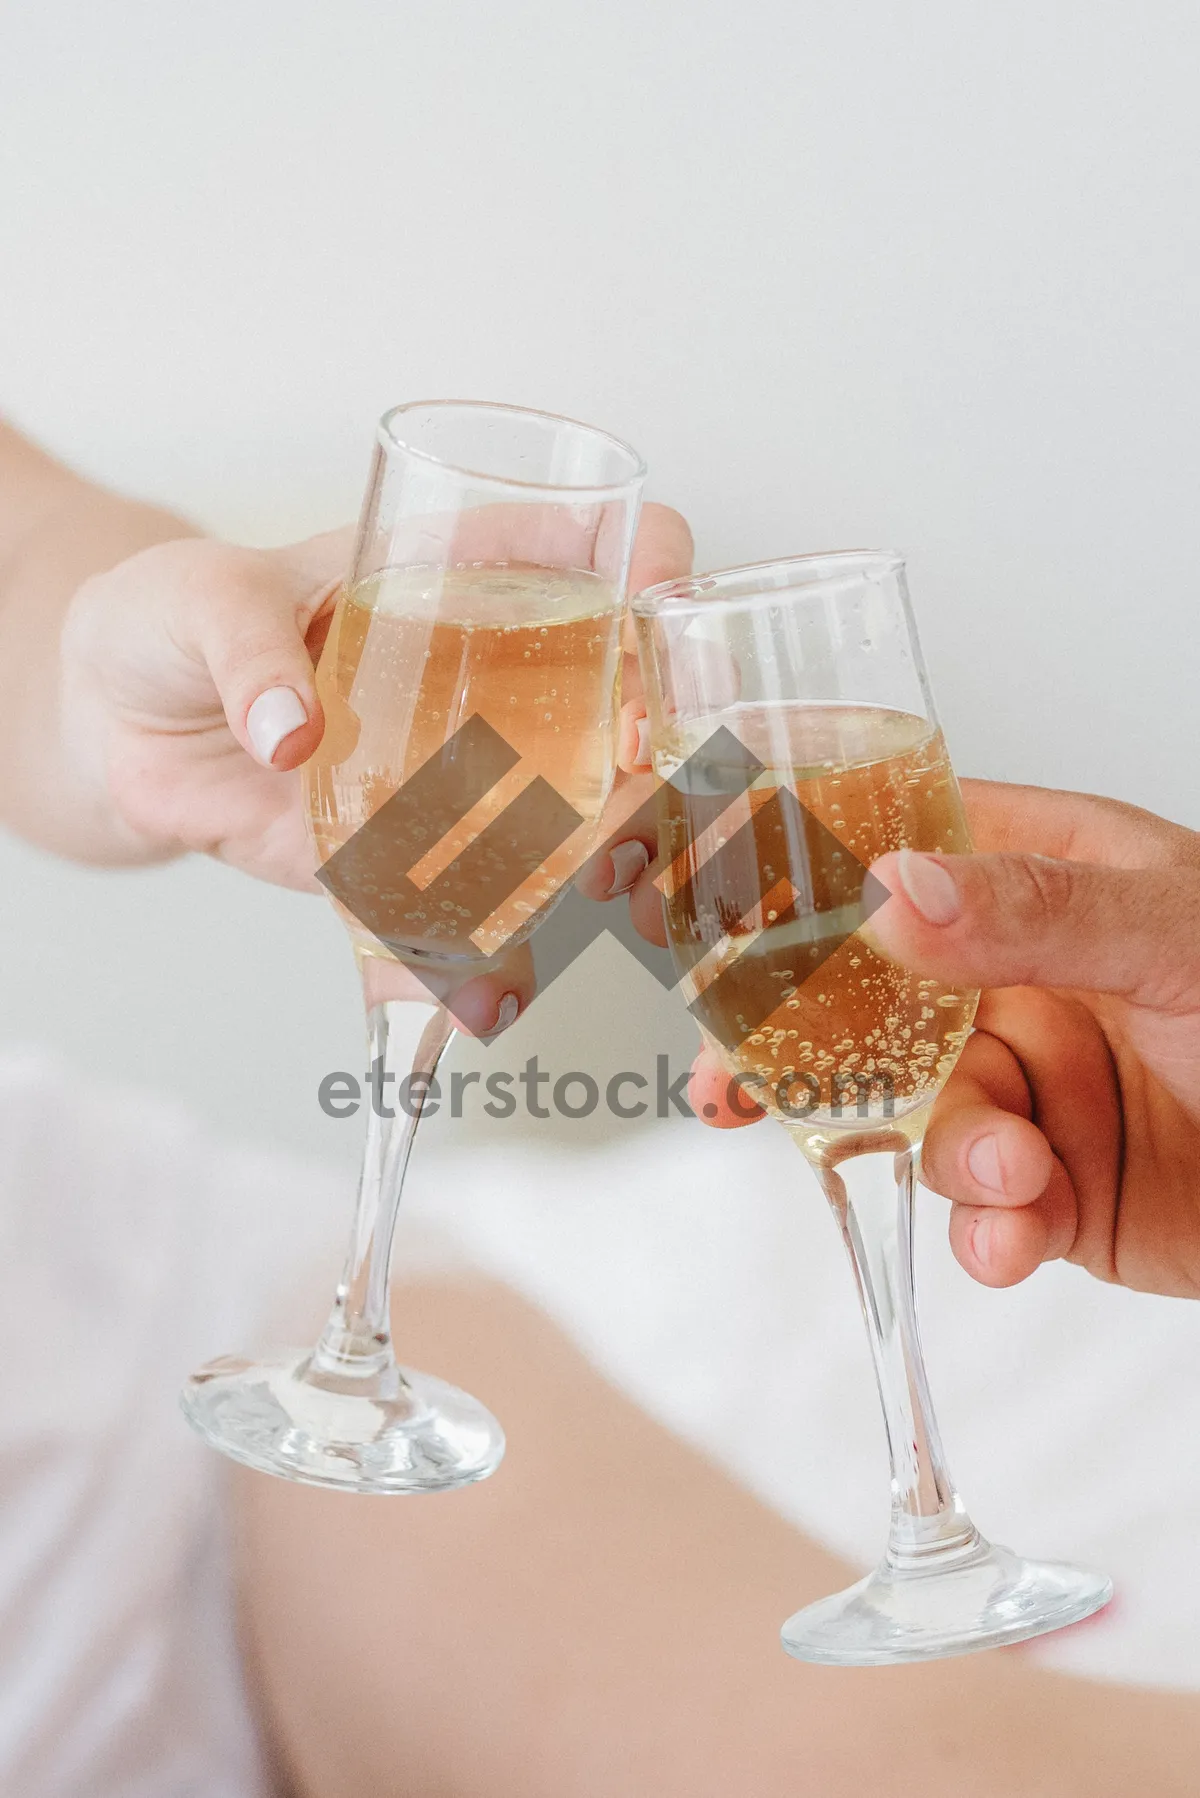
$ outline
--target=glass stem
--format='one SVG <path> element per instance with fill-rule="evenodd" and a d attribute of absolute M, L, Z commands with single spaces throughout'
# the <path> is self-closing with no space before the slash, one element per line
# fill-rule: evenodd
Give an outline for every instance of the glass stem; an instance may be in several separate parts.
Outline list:
<path fill-rule="evenodd" d="M 367 1128 L 354 1223 L 347 1257 L 330 1316 L 310 1361 L 306 1377 L 338 1381 L 384 1379 L 392 1386 L 401 1383 L 392 1348 L 389 1300 L 390 1260 L 405 1174 L 430 1081 L 455 1028 L 447 1009 L 433 1001 L 384 999 L 367 1007 L 367 1031 L 369 1060 Z"/>
<path fill-rule="evenodd" d="M 915 1310 L 913 1243 L 914 1192 L 919 1151 L 897 1134 L 891 1138 L 892 1154 L 860 1152 L 817 1167 L 818 1175 L 840 1225 L 856 1279 L 870 1342 L 889 1448 L 892 1498 L 887 1564 L 896 1573 L 964 1559 L 981 1550 L 981 1540 L 959 1498 L 945 1460 L 928 1388 Z"/>

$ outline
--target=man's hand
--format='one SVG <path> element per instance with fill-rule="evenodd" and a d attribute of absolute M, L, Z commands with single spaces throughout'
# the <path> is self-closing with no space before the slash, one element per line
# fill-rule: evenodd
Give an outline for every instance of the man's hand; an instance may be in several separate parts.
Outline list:
<path fill-rule="evenodd" d="M 1013 1285 L 1046 1259 L 1069 1258 L 1103 1280 L 1176 1296 L 1200 1296 L 1200 835 L 1118 801 L 980 781 L 963 785 L 977 856 L 888 855 L 874 869 L 893 894 L 872 922 L 886 952 L 925 976 L 985 988 L 974 1033 L 936 1106 L 921 1158 L 924 1182 L 953 1201 L 950 1232 L 956 1258 L 976 1279 L 991 1286 Z M 728 1076 L 705 1050 L 693 1074 L 692 1103 L 717 1102 L 724 1126 L 751 1121 L 728 1111 Z"/>
<path fill-rule="evenodd" d="M 877 933 L 887 952 L 923 974 L 985 988 L 974 1033 L 937 1106 L 921 1158 L 926 1183 L 952 1200 L 951 1241 L 961 1265 L 983 1283 L 1002 1287 L 1026 1277 L 1043 1259 L 1068 1258 L 1105 1280 L 1175 1296 L 1200 1296 L 1200 835 L 1118 802 L 1026 788 L 967 782 L 965 790 L 974 837 L 982 853 L 974 857 L 888 856 L 875 869 L 894 895 L 875 917 Z"/>

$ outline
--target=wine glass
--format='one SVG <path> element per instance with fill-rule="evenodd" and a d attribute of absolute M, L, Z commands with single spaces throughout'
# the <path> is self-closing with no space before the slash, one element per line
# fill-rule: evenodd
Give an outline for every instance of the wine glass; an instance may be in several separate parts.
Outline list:
<path fill-rule="evenodd" d="M 444 1490 L 487 1477 L 503 1458 L 501 1426 L 477 1400 L 440 1380 L 396 1365 L 389 1320 L 389 1259 L 404 1175 L 431 1080 L 458 1022 L 480 1034 L 511 1024 L 532 982 L 526 943 L 594 846 L 614 774 L 621 621 L 644 468 L 629 446 L 582 423 L 508 406 L 442 401 L 398 406 L 382 419 L 350 575 L 336 606 L 316 675 L 327 728 L 306 772 L 307 807 L 321 878 L 348 927 L 361 974 L 367 1015 L 370 1104 L 356 1212 L 345 1268 L 325 1330 L 312 1351 L 288 1350 L 260 1361 L 224 1356 L 194 1373 L 183 1394 L 184 1412 L 203 1438 L 241 1463 L 300 1482 L 373 1494 Z"/>
<path fill-rule="evenodd" d="M 667 934 L 692 1012 L 732 1075 L 785 1126 L 815 1172 L 844 1235 L 866 1320 L 891 1459 L 891 1525 L 883 1563 L 854 1587 L 802 1609 L 783 1626 L 783 1646 L 796 1658 L 834 1664 L 877 1664 L 927 1659 L 1021 1640 L 1079 1621 L 1112 1596 L 1108 1578 L 1067 1565 L 1023 1560 L 979 1536 L 948 1473 L 928 1392 L 916 1321 L 913 1280 L 913 1196 L 919 1153 L 930 1110 L 970 1031 L 978 994 L 919 977 L 884 957 L 869 921 L 888 893 L 867 869 L 883 853 L 901 849 L 962 853 L 971 849 L 960 794 L 935 715 L 899 557 L 882 552 L 803 557 L 655 586 L 633 601 L 647 698 L 653 766 L 660 779 L 660 845 Z"/>

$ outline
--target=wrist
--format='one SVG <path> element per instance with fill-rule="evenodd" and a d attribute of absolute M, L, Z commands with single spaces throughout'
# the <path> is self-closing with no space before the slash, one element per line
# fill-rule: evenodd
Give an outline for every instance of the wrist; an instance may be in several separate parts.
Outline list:
<path fill-rule="evenodd" d="M 91 704 L 64 660 L 64 634 L 90 581 L 150 545 L 196 534 L 192 526 L 167 513 L 118 498 L 52 465 L 56 475 L 42 487 L 33 524 L 12 547 L 0 572 L 0 755 L 21 773 L 0 801 L 0 820 L 42 847 L 80 861 L 111 865 L 167 860 L 180 852 L 179 844 L 151 841 L 123 819 L 107 781 L 104 708 Z"/>

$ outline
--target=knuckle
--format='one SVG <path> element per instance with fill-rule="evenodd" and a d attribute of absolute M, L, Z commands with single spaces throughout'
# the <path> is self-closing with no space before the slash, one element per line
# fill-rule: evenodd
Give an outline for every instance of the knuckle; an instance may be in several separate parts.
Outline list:
<path fill-rule="evenodd" d="M 1076 871 L 1071 863 L 1037 855 L 1004 857 L 1002 878 L 998 884 L 997 905 L 1022 927 L 1038 927 L 1056 922 L 1071 912 L 1077 888 Z"/>
<path fill-rule="evenodd" d="M 690 550 L 694 547 L 694 539 L 689 522 L 679 510 L 671 506 L 660 505 L 658 510 L 665 523 L 675 532 L 681 543 Z"/>
<path fill-rule="evenodd" d="M 654 533 L 654 562 L 675 569 L 681 566 L 690 569 L 694 555 L 694 539 L 688 520 L 676 509 L 657 502 L 649 502 L 645 508 L 646 522 Z"/>
<path fill-rule="evenodd" d="M 1151 969 L 1138 996 L 1161 1011 L 1190 1016 L 1200 1010 L 1200 943 L 1197 936 L 1200 923 L 1200 874 L 1189 868 L 1174 871 L 1158 895 L 1158 903 L 1151 907 L 1157 926 L 1157 952 Z"/>
<path fill-rule="evenodd" d="M 191 603 L 205 602 L 211 594 L 219 596 L 245 587 L 252 581 L 254 561 L 259 552 L 209 539 L 189 539 L 157 547 L 142 554 L 158 558 L 152 573 L 162 585 L 172 587 Z"/>
<path fill-rule="evenodd" d="M 214 676 L 227 694 L 230 689 L 268 688 L 280 685 L 300 686 L 294 659 L 278 639 L 266 640 L 252 633 L 248 636 L 226 644 L 212 662 Z"/>
<path fill-rule="evenodd" d="M 1128 853 L 1121 858 L 1124 865 L 1135 867 L 1200 867 L 1200 833 L 1125 801 L 1097 801 L 1120 827 L 1129 846 Z"/>
<path fill-rule="evenodd" d="M 108 604 L 110 584 L 109 573 L 88 575 L 76 589 L 63 618 L 59 649 L 66 663 L 88 660 L 97 645 L 103 641 L 105 632 L 105 615 Z"/>
<path fill-rule="evenodd" d="M 1200 832 L 1178 825 L 1171 824 L 1166 827 L 1170 834 L 1162 846 L 1172 865 L 1200 874 Z"/>

